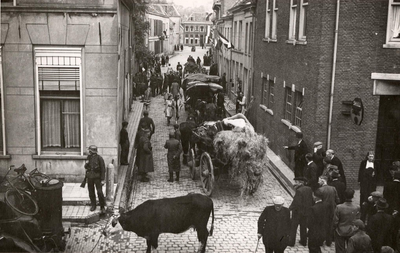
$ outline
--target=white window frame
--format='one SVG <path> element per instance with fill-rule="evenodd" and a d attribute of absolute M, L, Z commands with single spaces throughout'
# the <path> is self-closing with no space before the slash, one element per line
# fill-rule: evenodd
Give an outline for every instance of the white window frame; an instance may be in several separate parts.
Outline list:
<path fill-rule="evenodd" d="M 276 0 L 271 0 L 273 1 L 273 5 L 272 20 L 272 24 L 271 39 L 273 40 L 277 40 L 277 21 L 278 9 L 277 5 Z"/>
<path fill-rule="evenodd" d="M 299 27 L 299 35 L 298 39 L 302 41 L 306 41 L 306 34 L 307 16 L 308 0 L 300 0 L 300 8 Z"/>
<path fill-rule="evenodd" d="M 265 38 L 271 38 L 271 23 L 272 11 L 270 7 L 270 2 L 273 2 L 273 0 L 266 0 L 266 11 L 265 28 Z"/>
<path fill-rule="evenodd" d="M 276 40 L 277 38 L 277 14 L 278 8 L 276 2 L 276 0 L 266 0 L 266 11 L 265 34 L 265 38 L 269 40 Z M 271 2 L 271 7 L 270 5 Z"/>
<path fill-rule="evenodd" d="M 291 123 L 293 120 L 293 93 L 292 88 L 288 87 L 285 87 L 285 98 L 284 100 L 285 104 L 284 109 L 285 111 L 284 115 L 284 119 Z M 290 117 L 289 115 L 290 113 Z M 289 109 L 291 110 L 288 110 Z"/>
<path fill-rule="evenodd" d="M 301 128 L 302 118 L 302 110 L 304 99 L 303 93 L 300 91 L 297 91 L 293 92 L 295 104 L 294 105 L 294 118 L 293 125 L 299 127 L 297 128 Z M 298 100 L 300 97 L 301 101 L 299 102 Z"/>
<path fill-rule="evenodd" d="M 288 39 L 291 40 L 296 40 L 296 32 L 297 14 L 297 8 L 298 4 L 294 4 L 294 1 L 301 1 L 299 0 L 290 0 L 290 15 L 289 26 L 289 30 Z"/>
<path fill-rule="evenodd" d="M 400 48 L 400 38 L 392 38 L 391 34 L 393 33 L 393 25 L 396 20 L 399 24 L 399 27 L 396 29 L 399 29 L 400 29 L 400 2 L 395 2 L 395 0 L 389 0 L 388 9 L 387 29 L 386 36 L 386 44 L 383 46 L 386 48 Z M 396 18 L 394 14 L 394 9 L 396 8 L 397 9 L 398 7 L 399 15 L 395 21 L 394 19 Z M 399 34 L 400 32 L 400 30 L 399 30 Z"/>
<path fill-rule="evenodd" d="M 59 155 L 59 151 L 43 151 L 41 143 L 41 116 L 40 103 L 39 80 L 39 67 L 54 67 L 54 65 L 43 65 L 37 64 L 36 58 L 42 56 L 73 56 L 81 58 L 80 64 L 76 65 L 79 69 L 79 74 L 80 82 L 79 80 L 80 92 L 80 143 L 80 148 L 79 155 L 75 152 L 70 151 L 65 153 L 67 155 L 77 155 L 83 156 L 84 145 L 83 130 L 84 123 L 83 118 L 84 113 L 83 110 L 83 98 L 82 75 L 83 49 L 76 47 L 77 48 L 69 47 L 35 47 L 34 50 L 35 77 L 35 94 L 36 116 L 37 140 L 37 151 L 39 156 L 45 153 L 48 154 L 55 154 Z"/>
<path fill-rule="evenodd" d="M 0 95 L 1 102 L 1 117 L 2 121 L 1 127 L 2 131 L 2 135 L 1 137 L 3 141 L 2 154 L 4 156 L 8 155 L 7 154 L 6 136 L 5 122 L 5 111 L 4 92 L 3 74 L 2 67 L 2 46 L 0 46 L 0 90 L 1 94 Z"/>

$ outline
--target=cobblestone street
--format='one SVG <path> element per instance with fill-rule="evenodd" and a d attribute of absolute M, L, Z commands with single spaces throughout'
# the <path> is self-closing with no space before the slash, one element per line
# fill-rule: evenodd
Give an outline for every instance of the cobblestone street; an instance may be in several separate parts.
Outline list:
<path fill-rule="evenodd" d="M 263 174 L 263 184 L 253 196 L 240 196 L 240 189 L 234 183 L 230 183 L 228 178 L 222 175 L 216 181 L 212 198 L 214 202 L 215 214 L 214 235 L 208 238 L 206 252 L 254 252 L 257 245 L 257 219 L 265 207 L 272 204 L 272 196 L 279 195 L 284 197 L 286 201 L 285 207 L 291 204 L 292 199 L 266 167 Z M 202 193 L 201 183 L 198 178 L 194 181 L 189 177 L 189 170 L 188 166 L 182 166 L 180 182 L 167 183 L 168 173 L 166 151 L 163 146 L 168 137 L 168 132 L 173 129 L 173 125 L 167 126 L 167 121 L 164 115 L 164 100 L 160 95 L 152 99 L 148 115 L 155 121 L 156 130 L 151 140 L 153 149 L 155 172 L 150 174 L 150 182 L 145 183 L 134 180 L 133 190 L 129 200 L 128 206 L 132 209 L 147 200 L 185 195 L 191 192 Z M 93 248 L 93 252 L 146 252 L 146 240 L 131 232 L 121 232 L 108 238 L 100 235 L 107 220 L 102 220 L 95 224 L 89 225 L 74 225 L 72 229 L 72 235 L 68 242 L 66 252 L 90 252 Z M 181 234 L 161 234 L 159 238 L 159 248 L 151 252 L 195 252 L 199 245 L 195 231 L 191 229 Z M 285 252 L 308 252 L 308 248 L 299 245 L 297 236 L 296 246 L 287 248 Z M 334 247 L 323 247 L 323 252 L 334 252 Z M 264 252 L 264 246 L 260 240 L 257 252 Z M 173 62 L 184 61 L 175 56 Z M 186 118 L 183 111 L 180 121 Z M 182 58 L 187 56 L 184 51 Z M 210 227 L 211 217 L 208 227 Z"/>

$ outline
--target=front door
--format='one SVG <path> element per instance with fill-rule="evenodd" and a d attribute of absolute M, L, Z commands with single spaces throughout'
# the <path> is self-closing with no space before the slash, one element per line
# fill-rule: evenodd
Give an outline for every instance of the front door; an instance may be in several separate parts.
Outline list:
<path fill-rule="evenodd" d="M 380 163 L 381 172 L 377 174 L 380 183 L 389 176 L 388 170 L 391 165 L 393 161 L 400 160 L 400 96 L 380 96 L 379 114 L 378 121 L 378 125 L 376 145 L 376 158 Z"/>

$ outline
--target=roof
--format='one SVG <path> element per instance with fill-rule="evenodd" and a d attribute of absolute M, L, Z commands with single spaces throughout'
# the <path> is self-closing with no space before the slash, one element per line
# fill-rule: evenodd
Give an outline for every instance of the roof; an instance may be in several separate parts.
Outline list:
<path fill-rule="evenodd" d="M 170 3 L 150 3 L 149 5 L 148 3 L 148 8 L 147 12 L 150 13 L 152 13 L 158 15 L 162 15 L 170 17 L 180 17 L 180 15 L 176 8 L 174 4 Z"/>
<path fill-rule="evenodd" d="M 206 19 L 208 16 L 208 14 L 207 13 L 199 12 L 194 12 L 190 14 L 185 21 L 190 21 L 203 22 L 210 21 Z"/>
<path fill-rule="evenodd" d="M 235 9 L 246 6 L 250 5 L 254 3 L 254 0 L 238 0 L 232 5 L 233 6 L 229 8 L 228 11 L 229 12 L 233 9 Z"/>

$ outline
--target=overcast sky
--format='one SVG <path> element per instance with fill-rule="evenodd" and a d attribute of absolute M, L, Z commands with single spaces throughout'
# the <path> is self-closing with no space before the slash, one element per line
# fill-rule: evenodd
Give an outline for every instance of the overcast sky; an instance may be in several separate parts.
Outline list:
<path fill-rule="evenodd" d="M 194 7 L 203 6 L 212 11 L 212 6 L 213 0 L 171 0 L 177 5 L 181 5 L 185 7 Z"/>

